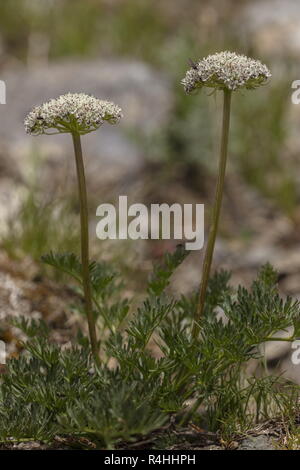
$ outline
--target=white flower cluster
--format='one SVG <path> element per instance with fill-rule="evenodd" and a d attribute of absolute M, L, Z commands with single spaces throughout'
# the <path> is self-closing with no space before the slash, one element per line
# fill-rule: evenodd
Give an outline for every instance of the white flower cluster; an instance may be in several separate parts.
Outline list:
<path fill-rule="evenodd" d="M 205 86 L 223 90 L 227 89 L 232 91 L 244 88 L 250 89 L 255 88 L 265 83 L 271 74 L 267 66 L 256 60 L 231 52 L 226 51 L 211 55 L 192 65 L 191 69 L 187 71 L 185 78 L 181 81 L 186 92 L 190 93 L 196 89 L 201 88 Z"/>
<path fill-rule="evenodd" d="M 93 131 L 97 129 L 106 121 L 112 124 L 118 123 L 122 116 L 121 110 L 118 106 L 111 102 L 100 100 L 92 96 L 81 93 L 68 93 L 34 108 L 26 117 L 24 123 L 25 129 L 28 134 L 37 135 L 51 133 L 46 131 L 53 130 L 60 133 L 72 133 L 85 134 Z"/>

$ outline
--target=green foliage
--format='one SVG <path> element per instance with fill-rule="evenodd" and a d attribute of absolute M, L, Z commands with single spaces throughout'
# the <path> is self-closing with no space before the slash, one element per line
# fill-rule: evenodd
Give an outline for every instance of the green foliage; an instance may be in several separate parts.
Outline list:
<path fill-rule="evenodd" d="M 49 337 L 50 330 L 48 326 L 45 321 L 41 320 L 36 320 L 33 318 L 29 319 L 24 317 L 11 317 L 10 321 L 11 325 L 16 327 L 20 329 L 28 338 L 33 338 L 38 335 L 44 337 Z"/>
<path fill-rule="evenodd" d="M 268 340 L 280 330 L 287 330 L 291 325 L 293 328 L 293 336 L 296 337 L 300 334 L 298 323 L 299 323 L 299 314 L 300 304 L 298 300 L 294 300 L 289 297 L 284 300 L 280 297 L 274 282 L 277 276 L 270 265 L 266 265 L 261 271 L 259 277 L 253 284 L 249 293 L 244 287 L 239 287 L 237 294 L 237 299 L 228 298 L 224 306 L 224 310 L 229 322 L 229 327 L 243 328 L 243 334 L 247 342 L 255 344 Z"/>
<path fill-rule="evenodd" d="M 87 438 L 99 448 L 113 448 L 120 442 L 133 440 L 165 424 L 172 413 L 185 421 L 193 419 L 212 430 L 220 430 L 225 436 L 247 428 L 257 421 L 275 416 L 279 413 L 290 413 L 296 402 L 299 391 L 279 377 L 249 377 L 244 373 L 248 360 L 260 358 L 259 347 L 263 342 L 271 340 L 278 330 L 292 327 L 293 333 L 287 340 L 292 341 L 299 333 L 299 302 L 280 298 L 276 286 L 276 274 L 268 264 L 264 267 L 249 291 L 240 286 L 236 292 L 228 285 L 229 273 L 223 271 L 214 275 L 210 280 L 206 304 L 198 339 L 192 341 L 191 330 L 197 297 L 195 293 L 177 298 L 168 298 L 165 291 L 172 273 L 186 256 L 180 247 L 172 254 L 166 255 L 161 266 L 156 266 L 149 282 L 148 296 L 138 309 L 131 305 L 130 315 L 127 319 L 130 302 L 124 302 L 117 277 L 106 264 L 92 262 L 90 266 L 95 304 L 102 341 L 102 362 L 100 367 L 95 369 L 91 361 L 89 345 L 82 337 L 70 349 L 62 349 L 51 341 L 51 333 L 44 323 L 22 319 L 14 320 L 14 325 L 24 331 L 28 338 L 24 345 L 25 351 L 19 358 L 10 360 L 0 388 L 0 438 L 4 441 L 12 437 L 17 440 L 29 438 L 50 441 L 55 435 Z M 75 255 L 56 255 L 52 253 L 43 258 L 47 263 L 69 273 L 81 284 L 81 265 Z M 153 347 L 160 349 L 160 355 L 153 354 Z M 192 400 L 194 405 L 187 407 L 187 400 Z"/>
<path fill-rule="evenodd" d="M 111 332 L 115 329 L 119 327 L 125 318 L 129 311 L 128 299 L 115 298 L 122 288 L 122 282 L 120 282 L 118 274 L 114 271 L 108 263 L 91 261 L 89 267 L 91 285 L 92 297 L 95 309 L 95 316 L 102 321 L 103 328 L 107 327 Z M 79 294 L 83 296 L 82 267 L 80 260 L 74 253 L 55 253 L 51 252 L 42 256 L 42 261 L 47 264 L 55 268 L 59 271 L 69 275 L 78 283 L 79 290 Z M 84 314 L 82 307 L 78 305 L 77 309 Z"/>
<path fill-rule="evenodd" d="M 25 2 L 21 0 L 11 0 L 0 5 L 0 23 L 4 38 L 4 43 L 9 52 L 24 60 L 28 53 L 28 40 L 32 34 L 38 33 L 49 39 L 49 57 L 88 55 L 115 53 L 122 55 L 130 53 L 135 56 L 155 60 L 157 54 L 155 47 L 159 48 L 162 40 L 166 33 L 166 24 L 161 13 L 160 15 L 147 0 L 132 0 L 117 2 L 113 4 L 98 0 L 92 0 L 84 3 L 80 0 L 60 0 L 51 4 L 47 2 Z M 141 33 L 140 26 L 143 21 L 143 34 L 139 34 L 139 41 L 136 34 Z M 19 14 L 15 15 L 16 10 Z"/>
<path fill-rule="evenodd" d="M 56 254 L 52 252 L 42 256 L 41 258 L 43 262 L 51 266 L 56 268 L 72 277 L 77 281 L 81 283 L 82 269 L 80 261 L 77 255 L 73 253 L 60 253 Z"/>
<path fill-rule="evenodd" d="M 162 263 L 154 266 L 153 273 L 150 277 L 148 285 L 148 294 L 157 296 L 161 295 L 166 288 L 169 284 L 170 277 L 176 269 L 184 260 L 187 257 L 188 253 L 183 246 L 179 245 L 173 254 L 167 252 L 164 256 Z"/>
<path fill-rule="evenodd" d="M 64 414 L 59 417 L 59 422 L 64 432 L 71 434 L 83 433 L 100 447 L 112 448 L 116 441 L 123 440 L 130 441 L 136 436 L 140 436 L 146 434 L 159 427 L 166 421 L 167 416 L 162 414 L 160 410 L 153 407 L 151 399 L 152 390 L 149 390 L 139 382 L 124 383 L 115 375 L 109 385 L 95 388 L 86 401 L 79 399 L 72 404 L 68 403 Z"/>
<path fill-rule="evenodd" d="M 40 200 L 35 193 L 34 188 L 30 188 L 20 207 L 16 212 L 12 214 L 8 223 L 8 233 L 1 238 L 0 244 L 12 258 L 21 259 L 26 255 L 30 255 L 34 261 L 39 261 L 41 256 L 45 251 L 50 250 L 54 239 L 59 250 L 67 247 L 71 250 L 75 250 L 78 246 L 79 240 L 78 230 L 75 228 L 76 218 L 70 211 L 69 204 L 65 202 L 57 203 L 49 202 Z"/>

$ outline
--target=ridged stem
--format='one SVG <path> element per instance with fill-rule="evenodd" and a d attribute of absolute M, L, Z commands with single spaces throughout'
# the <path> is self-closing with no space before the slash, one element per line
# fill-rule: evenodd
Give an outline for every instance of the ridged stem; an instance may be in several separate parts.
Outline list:
<path fill-rule="evenodd" d="M 97 365 L 99 365 L 99 355 L 96 331 L 95 320 L 93 313 L 93 308 L 91 290 L 91 286 L 89 268 L 89 238 L 88 215 L 87 193 L 86 186 L 85 175 L 80 135 L 75 133 L 72 133 L 73 142 L 75 155 L 78 185 L 78 189 L 80 205 L 81 244 L 82 277 L 85 303 L 85 307 L 88 324 L 91 347 L 94 360 Z"/>
<path fill-rule="evenodd" d="M 231 97 L 231 91 L 227 90 L 224 90 L 223 101 L 223 115 L 222 132 L 219 164 L 218 177 L 213 211 L 207 246 L 203 264 L 202 276 L 199 293 L 197 308 L 195 313 L 194 322 L 192 333 L 193 338 L 197 337 L 199 333 L 200 323 L 204 308 L 207 289 L 211 268 L 215 244 L 218 227 L 223 194 L 227 159 L 230 119 Z"/>

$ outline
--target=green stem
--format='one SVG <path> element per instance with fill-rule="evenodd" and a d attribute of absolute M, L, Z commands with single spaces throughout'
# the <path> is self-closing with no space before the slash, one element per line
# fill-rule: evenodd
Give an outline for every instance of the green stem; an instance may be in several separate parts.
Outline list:
<path fill-rule="evenodd" d="M 231 91 L 224 89 L 223 114 L 222 135 L 221 142 L 219 166 L 218 178 L 215 196 L 215 201 L 214 205 L 211 225 L 209 233 L 208 241 L 203 264 L 202 277 L 197 308 L 194 319 L 194 323 L 192 333 L 193 338 L 197 338 L 199 331 L 199 325 L 203 312 L 207 288 L 211 267 L 218 226 L 223 194 L 226 168 L 228 145 L 230 118 L 231 95 Z"/>
<path fill-rule="evenodd" d="M 92 352 L 95 363 L 99 365 L 99 355 L 96 331 L 95 322 L 93 311 L 90 276 L 89 271 L 89 239 L 88 216 L 87 195 L 85 177 L 84 166 L 83 162 L 80 135 L 75 133 L 72 134 L 76 163 L 80 208 L 81 236 L 81 254 L 83 287 L 85 300 L 85 306 L 87 318 Z"/>

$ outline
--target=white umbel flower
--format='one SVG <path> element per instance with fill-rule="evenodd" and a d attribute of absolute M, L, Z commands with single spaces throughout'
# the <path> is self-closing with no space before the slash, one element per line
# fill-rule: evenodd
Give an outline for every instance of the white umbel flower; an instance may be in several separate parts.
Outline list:
<path fill-rule="evenodd" d="M 28 134 L 35 135 L 58 133 L 74 133 L 82 135 L 96 130 L 106 121 L 112 124 L 118 123 L 122 116 L 122 112 L 120 108 L 112 102 L 104 101 L 83 93 L 68 93 L 34 108 L 27 116 L 24 121 L 25 130 Z"/>
<path fill-rule="evenodd" d="M 252 89 L 265 84 L 271 74 L 267 66 L 256 60 L 231 52 L 226 51 L 210 55 L 197 63 L 193 63 L 192 68 L 188 70 L 185 77 L 182 81 L 185 91 L 188 93 L 205 86 L 221 90 L 227 89 L 233 91 L 243 88 Z"/>

